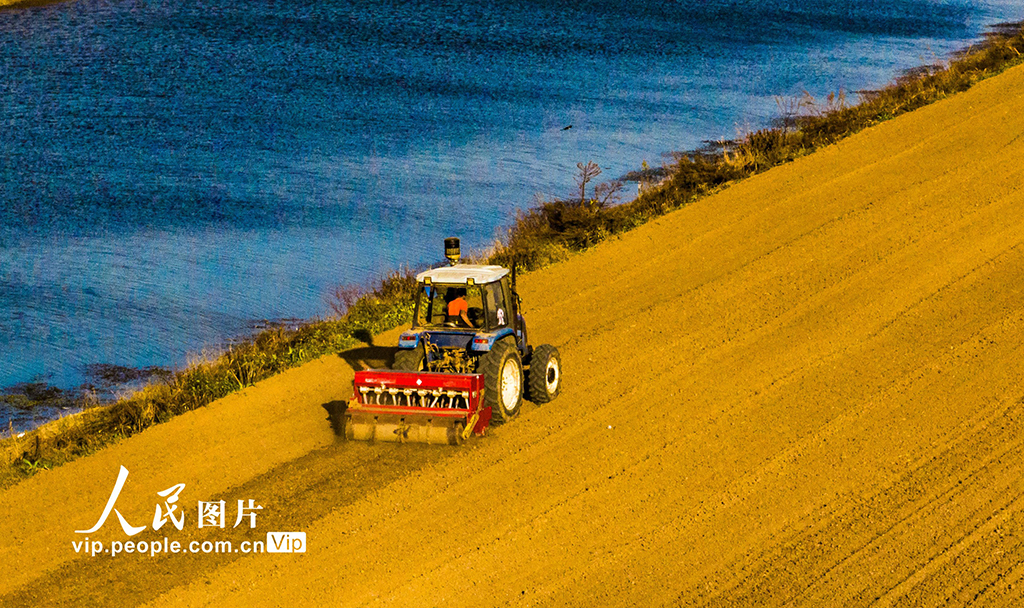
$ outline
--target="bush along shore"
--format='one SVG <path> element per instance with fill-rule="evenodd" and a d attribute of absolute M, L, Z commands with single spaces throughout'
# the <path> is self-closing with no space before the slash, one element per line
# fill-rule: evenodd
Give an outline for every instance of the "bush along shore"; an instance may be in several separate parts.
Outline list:
<path fill-rule="evenodd" d="M 622 182 L 599 184 L 588 198 L 586 189 L 600 171 L 594 163 L 578 164 L 579 197 L 542 202 L 520 214 L 484 261 L 525 270 L 541 268 L 694 201 L 733 182 L 793 160 L 876 124 L 967 89 L 977 82 L 1024 62 L 1024 23 L 996 25 L 981 46 L 960 53 L 945 66 L 927 66 L 912 71 L 884 89 L 861 93 L 861 103 L 847 106 L 844 95 L 831 95 L 821 104 L 808 96 L 779 104 L 782 115 L 775 126 L 747 134 L 740 139 L 711 144 L 700 150 L 675 154 L 673 163 L 655 170 L 646 166 L 622 178 L 642 185 L 638 197 L 627 203 L 615 204 Z M 334 294 L 336 318 L 308 323 L 294 330 L 270 329 L 234 346 L 213 360 L 197 362 L 114 403 L 94 407 L 23 433 L 9 429 L 0 445 L 5 461 L 0 464 L 0 487 L 6 487 L 34 473 L 67 462 L 185 412 L 193 410 L 268 377 L 326 354 L 341 352 L 372 336 L 410 321 L 416 284 L 412 270 L 390 273 L 366 294 L 342 287 Z"/>

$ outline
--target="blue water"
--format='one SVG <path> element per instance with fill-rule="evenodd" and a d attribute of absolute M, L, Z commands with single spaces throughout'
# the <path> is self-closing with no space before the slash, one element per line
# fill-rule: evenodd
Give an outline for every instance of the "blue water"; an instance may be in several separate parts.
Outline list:
<path fill-rule="evenodd" d="M 519 210 L 542 198 L 568 194 L 576 162 L 597 161 L 611 179 L 648 162 L 657 166 L 666 154 L 764 126 L 778 113 L 776 97 L 878 88 L 909 67 L 945 60 L 951 51 L 978 39 L 986 24 L 1021 18 L 1024 11 L 1016 2 L 850 1 L 605 1 L 543 2 L 457 1 L 82 0 L 0 14 L 0 386 L 40 379 L 65 388 L 80 385 L 88 363 L 177 367 L 249 329 L 256 320 L 326 315 L 325 293 L 335 284 L 365 282 L 397 266 L 438 261 L 442 236 L 459 235 L 470 250 L 486 248 Z"/>

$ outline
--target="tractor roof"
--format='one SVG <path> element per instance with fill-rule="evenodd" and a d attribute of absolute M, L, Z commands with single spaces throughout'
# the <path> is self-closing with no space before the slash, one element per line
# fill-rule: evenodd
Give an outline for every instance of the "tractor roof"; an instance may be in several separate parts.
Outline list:
<path fill-rule="evenodd" d="M 472 279 L 477 284 L 485 284 L 497 281 L 509 273 L 508 269 L 500 266 L 488 265 L 472 265 L 458 264 L 453 266 L 436 268 L 419 273 L 416 277 L 417 281 L 422 282 L 428 278 L 435 283 L 468 283 L 468 279 Z"/>

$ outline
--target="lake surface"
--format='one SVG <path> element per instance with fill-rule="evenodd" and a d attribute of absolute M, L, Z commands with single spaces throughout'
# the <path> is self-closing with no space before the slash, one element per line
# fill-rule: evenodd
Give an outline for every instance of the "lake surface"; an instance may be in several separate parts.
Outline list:
<path fill-rule="evenodd" d="M 569 194 L 576 162 L 596 161 L 609 179 L 678 151 L 764 126 L 779 112 L 775 98 L 882 87 L 906 68 L 945 60 L 951 51 L 977 40 L 987 24 L 1020 19 L 1024 11 L 1016 2 L 854 1 L 503 2 L 487 1 L 123 1 L 79 0 L 0 14 L 0 386 L 40 380 L 65 388 L 83 384 L 88 364 L 177 367 L 265 320 L 326 315 L 325 293 L 340 283 L 364 283 L 398 266 L 439 261 L 443 236 L 461 236 L 467 249 L 485 249 L 520 210 L 537 198 Z"/>

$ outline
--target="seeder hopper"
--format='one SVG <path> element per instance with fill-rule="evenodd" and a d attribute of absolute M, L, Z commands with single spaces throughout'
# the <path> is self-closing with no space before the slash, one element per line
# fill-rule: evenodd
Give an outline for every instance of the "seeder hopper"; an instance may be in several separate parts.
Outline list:
<path fill-rule="evenodd" d="M 355 374 L 353 395 L 342 417 L 345 438 L 356 440 L 415 442 L 459 445 L 473 434 L 482 435 L 492 421 L 507 422 L 518 414 L 524 396 L 535 403 L 545 403 L 557 397 L 561 384 L 561 361 L 557 349 L 550 345 L 530 346 L 515 284 L 515 272 L 503 267 L 459 264 L 459 242 L 455 238 L 445 240 L 445 251 L 451 265 L 417 274 L 419 286 L 412 328 L 401 335 L 392 370 L 364 370 Z"/>
<path fill-rule="evenodd" d="M 356 371 L 353 398 L 349 403 L 347 413 L 346 438 L 357 440 L 392 441 L 458 445 L 473 433 L 482 434 L 490 422 L 492 411 L 482 406 L 484 386 L 483 376 L 476 374 L 453 374 L 376 370 Z"/>

